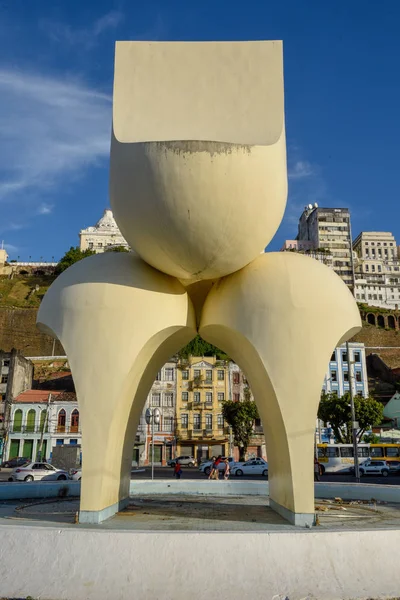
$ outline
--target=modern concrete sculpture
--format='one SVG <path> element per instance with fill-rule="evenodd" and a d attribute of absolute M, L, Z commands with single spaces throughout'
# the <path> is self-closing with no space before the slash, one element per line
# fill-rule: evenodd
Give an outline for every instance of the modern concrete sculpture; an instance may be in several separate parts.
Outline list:
<path fill-rule="evenodd" d="M 111 205 L 119 227 L 135 253 L 98 255 L 77 263 L 58 278 L 43 299 L 37 325 L 61 340 L 69 358 L 81 409 L 83 464 L 80 521 L 98 523 L 127 502 L 133 441 L 143 404 L 155 375 L 164 362 L 199 332 L 204 338 L 227 351 L 246 371 L 265 427 L 268 452 L 271 506 L 295 524 L 311 524 L 314 518 L 313 451 L 315 418 L 325 369 L 334 346 L 355 334 L 361 326 L 357 306 L 348 289 L 333 271 L 311 259 L 290 253 L 259 254 L 276 232 L 284 213 L 287 191 L 284 118 L 282 42 L 192 43 L 120 42 L 116 47 L 110 185 Z"/>

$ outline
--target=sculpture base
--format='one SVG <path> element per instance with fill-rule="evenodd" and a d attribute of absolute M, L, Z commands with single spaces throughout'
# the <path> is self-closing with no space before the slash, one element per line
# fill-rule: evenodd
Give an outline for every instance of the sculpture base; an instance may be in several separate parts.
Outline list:
<path fill-rule="evenodd" d="M 129 503 L 129 496 L 112 505 L 104 508 L 104 509 L 96 511 L 90 511 L 84 510 L 79 512 L 79 523 L 90 524 L 99 524 L 108 519 L 114 515 L 118 512 L 126 508 Z"/>
<path fill-rule="evenodd" d="M 315 523 L 315 513 L 296 513 L 283 506 L 276 502 L 271 498 L 269 498 L 269 507 L 280 515 L 286 520 L 290 523 L 296 526 L 303 527 L 312 527 Z"/>

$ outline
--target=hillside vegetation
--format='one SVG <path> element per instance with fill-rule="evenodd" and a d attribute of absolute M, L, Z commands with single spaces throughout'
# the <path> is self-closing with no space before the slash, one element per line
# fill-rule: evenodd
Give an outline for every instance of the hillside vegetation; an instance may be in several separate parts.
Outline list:
<path fill-rule="evenodd" d="M 52 276 L 32 276 L 16 275 L 11 279 L 7 276 L 0 276 L 0 307 L 9 308 L 38 308 L 40 304 L 41 300 L 54 279 Z"/>

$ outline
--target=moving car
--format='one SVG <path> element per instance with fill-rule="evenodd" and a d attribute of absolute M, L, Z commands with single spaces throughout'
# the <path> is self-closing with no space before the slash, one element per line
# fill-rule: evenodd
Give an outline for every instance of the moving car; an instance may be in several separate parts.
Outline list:
<path fill-rule="evenodd" d="M 239 477 L 245 475 L 261 475 L 267 477 L 268 475 L 268 462 L 261 458 L 252 459 L 242 464 L 235 465 L 232 469 L 232 474 Z"/>
<path fill-rule="evenodd" d="M 24 457 L 18 457 L 7 460 L 0 464 L 0 468 L 15 468 L 23 465 L 30 462 L 28 461 L 31 459 Z"/>
<path fill-rule="evenodd" d="M 44 481 L 65 480 L 70 479 L 67 471 L 57 469 L 53 466 L 47 463 L 31 462 L 23 466 L 14 469 L 11 474 L 13 481 L 23 481 L 28 482 L 46 480 Z"/>
<path fill-rule="evenodd" d="M 390 467 L 388 462 L 384 461 L 378 461 L 376 460 L 372 461 L 368 459 L 360 465 L 359 469 L 360 473 L 360 476 L 369 475 L 381 475 L 385 477 L 389 476 Z M 350 468 L 350 472 L 354 475 L 355 471 L 354 467 Z"/>
<path fill-rule="evenodd" d="M 180 456 L 173 459 L 167 461 L 167 465 L 171 467 L 175 467 L 176 462 L 179 461 L 180 465 L 183 466 L 188 466 L 192 468 L 196 465 L 196 461 L 193 456 L 189 456 L 185 455 L 187 456 Z"/>
<path fill-rule="evenodd" d="M 71 479 L 76 481 L 80 481 L 82 476 L 82 469 L 80 468 L 78 469 L 73 469 L 70 473 L 70 477 Z"/>
<path fill-rule="evenodd" d="M 235 465 L 240 463 L 235 463 L 234 459 L 231 457 L 222 457 L 222 461 L 219 463 L 218 468 L 219 471 L 222 472 L 225 470 L 225 460 L 228 459 L 231 470 Z M 212 461 L 206 461 L 200 465 L 199 470 L 208 476 L 210 474 L 212 465 Z"/>

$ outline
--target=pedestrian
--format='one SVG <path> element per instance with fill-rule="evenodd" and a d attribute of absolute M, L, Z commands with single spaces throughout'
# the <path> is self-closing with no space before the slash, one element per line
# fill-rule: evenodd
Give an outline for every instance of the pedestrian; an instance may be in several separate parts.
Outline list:
<path fill-rule="evenodd" d="M 314 458 L 314 481 L 320 481 L 320 466 L 317 458 L 315 456 Z"/>
<path fill-rule="evenodd" d="M 175 464 L 174 471 L 174 476 L 177 478 L 175 479 L 180 479 L 180 478 L 182 474 L 182 469 L 179 460 L 177 460 Z"/>
<path fill-rule="evenodd" d="M 225 462 L 224 476 L 224 480 L 228 480 L 229 478 L 230 473 L 230 469 L 229 460 L 226 458 L 224 462 Z"/>
<path fill-rule="evenodd" d="M 216 458 L 214 455 L 211 460 L 212 462 L 210 471 L 208 479 L 213 479 L 214 477 L 215 464 Z"/>
<path fill-rule="evenodd" d="M 213 469 L 211 479 L 218 480 L 219 480 L 219 466 L 222 461 L 222 457 L 220 454 L 215 460 L 213 465 Z"/>

